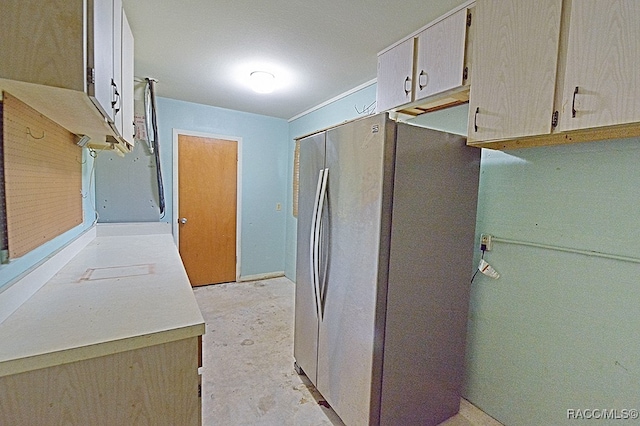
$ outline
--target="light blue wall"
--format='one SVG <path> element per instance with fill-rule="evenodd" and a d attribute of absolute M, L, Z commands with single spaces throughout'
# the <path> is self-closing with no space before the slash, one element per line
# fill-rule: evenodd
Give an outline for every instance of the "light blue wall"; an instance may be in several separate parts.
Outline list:
<path fill-rule="evenodd" d="M 295 138 L 356 118 L 368 107 L 374 105 L 376 98 L 376 85 L 372 84 L 301 117 L 294 120 L 289 123 L 288 155 L 287 160 L 288 168 L 287 177 L 288 199 L 287 203 L 286 244 L 285 253 L 286 257 L 285 266 L 285 275 L 295 282 L 296 255 L 297 221 L 293 214 L 293 193 L 291 189 L 293 185 L 293 162 L 295 143 Z"/>
<path fill-rule="evenodd" d="M 150 151 L 146 142 L 137 142 L 131 152 L 122 157 L 111 151 L 99 152 L 96 161 L 96 204 L 99 215 L 99 222 L 103 223 L 116 222 L 156 222 L 160 220 L 159 201 L 155 168 L 155 157 Z"/>
<path fill-rule="evenodd" d="M 473 285 L 469 334 L 466 397 L 499 420 L 510 425 L 558 425 L 576 423 L 567 418 L 567 410 L 574 408 L 638 409 L 640 403 L 640 264 L 547 249 L 497 242 L 485 258 L 502 276 L 496 282 L 480 274 Z M 502 152 L 485 150 L 482 159 L 477 230 L 510 240 L 640 258 L 640 139 L 629 139 Z M 598 421 L 597 424 L 617 424 L 621 421 Z"/>
<path fill-rule="evenodd" d="M 242 138 L 242 183 L 241 218 L 241 276 L 249 276 L 284 271 L 285 223 L 285 206 L 287 202 L 288 163 L 287 148 L 288 126 L 286 120 L 159 97 L 157 101 L 161 161 L 166 198 L 166 212 L 163 221 L 170 222 L 173 217 L 172 191 L 173 185 L 172 169 L 173 161 L 173 129 L 183 130 Z M 275 210 L 278 203 L 282 205 L 282 211 Z"/>
<path fill-rule="evenodd" d="M 10 264 L 4 264 L 0 265 L 0 291 L 2 291 L 2 287 L 11 283 L 33 267 L 42 262 L 80 235 L 93 224 L 94 220 L 95 180 L 90 177 L 94 160 L 89 154 L 88 149 L 84 148 L 82 152 L 83 163 L 82 168 L 83 223 L 60 235 L 40 246 L 28 253 L 18 258 L 10 260 Z"/>

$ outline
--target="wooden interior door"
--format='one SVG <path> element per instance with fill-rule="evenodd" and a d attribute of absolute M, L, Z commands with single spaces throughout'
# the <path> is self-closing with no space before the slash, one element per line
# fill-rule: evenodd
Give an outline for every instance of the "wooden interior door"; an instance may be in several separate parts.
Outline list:
<path fill-rule="evenodd" d="M 178 135 L 178 193 L 179 251 L 192 286 L 229 282 L 236 281 L 236 229 L 237 207 L 237 141 L 185 135 Z"/>

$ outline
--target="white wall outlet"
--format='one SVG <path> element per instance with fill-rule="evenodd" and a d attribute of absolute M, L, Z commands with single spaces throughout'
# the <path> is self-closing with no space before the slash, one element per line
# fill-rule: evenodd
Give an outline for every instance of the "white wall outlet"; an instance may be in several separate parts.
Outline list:
<path fill-rule="evenodd" d="M 480 242 L 480 246 L 481 250 L 490 251 L 492 247 L 492 236 L 489 234 L 481 234 Z"/>
<path fill-rule="evenodd" d="M 280 211 L 282 210 L 282 206 L 281 203 L 277 203 L 276 206 L 276 211 Z"/>

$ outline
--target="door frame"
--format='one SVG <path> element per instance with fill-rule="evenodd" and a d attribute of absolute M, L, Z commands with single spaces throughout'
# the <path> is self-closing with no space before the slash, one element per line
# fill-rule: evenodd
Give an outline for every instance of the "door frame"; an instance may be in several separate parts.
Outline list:
<path fill-rule="evenodd" d="M 239 281 L 241 273 L 241 222 L 242 178 L 242 137 L 213 134 L 173 128 L 173 162 L 172 166 L 173 182 L 172 194 L 173 200 L 173 208 L 172 227 L 175 245 L 179 248 L 179 228 L 178 224 L 179 206 L 178 181 L 178 139 L 179 135 L 191 136 L 215 139 L 220 139 L 234 141 L 237 143 L 237 167 L 236 190 L 237 194 L 236 207 L 236 281 Z"/>

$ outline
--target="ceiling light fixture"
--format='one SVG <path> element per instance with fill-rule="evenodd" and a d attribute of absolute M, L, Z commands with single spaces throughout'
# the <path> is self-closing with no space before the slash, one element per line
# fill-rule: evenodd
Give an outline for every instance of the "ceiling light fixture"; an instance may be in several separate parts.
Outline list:
<path fill-rule="evenodd" d="M 255 71 L 250 74 L 251 87 L 254 91 L 258 93 L 269 93 L 273 91 L 275 86 L 275 77 L 273 74 L 263 71 Z"/>

